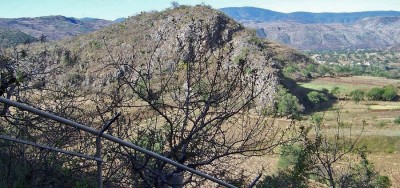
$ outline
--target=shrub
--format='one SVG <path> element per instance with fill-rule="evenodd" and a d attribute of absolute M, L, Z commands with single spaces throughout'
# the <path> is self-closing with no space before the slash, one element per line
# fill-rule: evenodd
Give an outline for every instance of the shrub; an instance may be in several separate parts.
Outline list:
<path fill-rule="evenodd" d="M 299 117 L 300 113 L 303 111 L 303 107 L 301 106 L 297 97 L 288 92 L 286 89 L 282 88 L 281 89 L 278 94 L 279 96 L 278 102 L 277 105 L 277 114 L 282 117 L 285 116 L 295 119 Z"/>
<path fill-rule="evenodd" d="M 379 100 L 390 101 L 395 100 L 395 99 L 397 96 L 397 90 L 394 86 L 390 85 L 391 86 L 386 86 L 382 88 L 373 88 L 367 93 L 367 97 L 372 100 Z"/>
<path fill-rule="evenodd" d="M 360 155 L 360 159 L 361 157 L 360 163 L 350 168 L 348 172 L 343 174 L 339 179 L 340 188 L 341 187 L 371 187 L 384 188 L 388 188 L 391 186 L 391 182 L 389 178 L 387 176 L 383 176 L 378 173 L 375 169 L 373 164 L 369 162 L 369 161 L 366 157 L 366 152 L 361 150 Z"/>
<path fill-rule="evenodd" d="M 328 66 L 324 65 L 320 65 L 319 67 L 318 65 L 317 72 L 322 76 L 328 75 L 326 74 L 332 75 L 332 69 Z"/>
<path fill-rule="evenodd" d="M 364 91 L 357 89 L 353 91 L 350 94 L 351 100 L 355 101 L 357 103 L 364 99 L 365 93 Z"/>
<path fill-rule="evenodd" d="M 340 94 L 340 88 L 336 86 L 335 87 L 331 89 L 330 94 L 333 96 L 338 98 Z"/>
<path fill-rule="evenodd" d="M 400 116 L 399 116 L 394 119 L 394 123 L 399 124 L 400 126 Z"/>
<path fill-rule="evenodd" d="M 299 71 L 299 67 L 296 65 L 290 65 L 286 66 L 283 70 L 284 75 L 289 76 L 294 73 L 298 71 Z"/>
<path fill-rule="evenodd" d="M 373 88 L 369 91 L 368 92 L 367 94 L 366 94 L 369 99 L 372 100 L 382 100 L 382 96 L 384 92 L 385 91 L 381 88 Z"/>
<path fill-rule="evenodd" d="M 382 95 L 383 100 L 391 101 L 395 99 L 397 96 L 397 92 L 396 88 L 392 85 L 388 86 L 385 86 L 383 89 L 384 91 Z"/>
<path fill-rule="evenodd" d="M 307 94 L 307 100 L 310 102 L 311 106 L 317 106 L 321 103 L 328 101 L 328 97 L 324 94 L 316 91 L 313 91 Z"/>
<path fill-rule="evenodd" d="M 310 168 L 311 164 L 312 164 L 309 151 L 301 145 L 285 145 L 281 147 L 280 153 L 280 157 L 278 163 L 278 169 L 279 169 L 278 173 L 271 176 L 266 176 L 264 180 L 260 182 L 260 184 L 256 187 L 267 188 L 293 187 L 308 187 L 307 184 L 308 175 Z"/>

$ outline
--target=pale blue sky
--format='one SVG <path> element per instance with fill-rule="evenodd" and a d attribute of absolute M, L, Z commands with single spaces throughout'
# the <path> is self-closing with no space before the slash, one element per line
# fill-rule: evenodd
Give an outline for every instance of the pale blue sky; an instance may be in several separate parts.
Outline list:
<path fill-rule="evenodd" d="M 92 17 L 113 20 L 117 18 L 131 16 L 142 11 L 157 10 L 162 10 L 170 6 L 171 0 L 0 0 L 0 18 L 32 17 L 52 15 L 61 15 L 80 18 L 85 17 Z M 181 4 L 186 4 L 193 5 L 202 3 L 202 2 L 215 8 L 250 6 L 254 6 L 281 12 L 307 11 L 310 12 L 349 12 L 375 10 L 391 10 L 400 11 L 400 0 L 176 0 Z"/>

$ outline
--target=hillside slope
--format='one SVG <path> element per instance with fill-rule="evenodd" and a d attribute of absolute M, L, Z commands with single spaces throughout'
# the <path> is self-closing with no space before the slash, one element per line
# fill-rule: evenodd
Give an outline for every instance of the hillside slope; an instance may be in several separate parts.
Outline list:
<path fill-rule="evenodd" d="M 286 64 L 296 63 L 301 67 L 313 62 L 310 58 L 293 49 L 258 38 L 253 31 L 248 30 L 238 23 L 218 11 L 201 6 L 195 7 L 186 7 L 154 13 L 144 13 L 128 19 L 121 23 L 112 25 L 101 30 L 67 40 L 50 42 L 43 44 L 37 44 L 30 47 L 31 56 L 39 55 L 46 48 L 50 57 L 45 60 L 51 64 L 45 67 L 61 68 L 64 73 L 55 75 L 54 80 L 64 84 L 74 76 L 76 87 L 80 87 L 86 90 L 95 90 L 112 85 L 122 73 L 126 75 L 133 74 L 131 70 L 127 70 L 126 66 L 139 66 L 154 61 L 159 62 L 162 69 L 177 65 L 182 62 L 197 61 L 212 61 L 203 59 L 215 59 L 217 54 L 221 54 L 221 61 L 226 67 L 235 66 L 242 61 L 248 62 L 248 71 L 255 70 L 261 79 L 265 79 L 268 84 L 259 100 L 261 106 L 267 105 L 273 105 L 276 89 L 282 78 L 280 71 Z M 46 78 L 37 78 L 41 80 Z"/>
<path fill-rule="evenodd" d="M 6 48 L 15 46 L 19 44 L 28 43 L 36 41 L 37 39 L 33 37 L 32 36 L 17 30 L 4 29 L 0 28 L 0 48 Z"/>
<path fill-rule="evenodd" d="M 286 14 L 258 8 L 248 7 L 242 8 L 227 8 L 221 10 L 246 26 L 257 30 L 257 34 L 261 37 L 302 50 L 324 50 L 347 49 L 363 49 L 367 48 L 378 49 L 384 49 L 400 45 L 399 27 L 400 21 L 400 12 L 390 11 L 361 12 L 355 13 L 315 13 L 299 12 Z"/>
<path fill-rule="evenodd" d="M 399 31 L 400 17 L 374 17 L 370 18 L 365 18 L 351 25 L 339 24 L 305 24 L 289 22 L 277 22 L 261 23 L 249 22 L 245 23 L 246 26 L 257 29 L 260 36 L 298 49 L 307 50 L 341 49 L 351 48 L 350 49 L 368 48 L 383 49 L 400 44 L 400 35 Z"/>

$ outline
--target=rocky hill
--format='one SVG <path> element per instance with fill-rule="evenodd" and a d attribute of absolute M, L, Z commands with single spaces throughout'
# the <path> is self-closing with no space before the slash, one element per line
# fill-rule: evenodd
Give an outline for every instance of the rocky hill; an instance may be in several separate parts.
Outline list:
<path fill-rule="evenodd" d="M 258 88 L 263 90 L 259 100 L 261 106 L 272 105 L 274 100 L 276 90 L 282 78 L 281 69 L 289 64 L 296 63 L 301 67 L 313 62 L 310 58 L 295 50 L 260 38 L 251 30 L 247 30 L 240 24 L 218 11 L 203 6 L 183 7 L 154 13 L 144 13 L 130 18 L 120 23 L 112 25 L 98 31 L 66 40 L 30 45 L 27 59 L 43 55 L 43 50 L 46 49 L 46 64 L 41 67 L 48 71 L 52 69 L 63 70 L 54 75 L 31 79 L 36 81 L 32 85 L 37 85 L 50 79 L 55 81 L 59 84 L 72 84 L 81 90 L 98 91 L 112 86 L 122 76 L 129 76 L 132 80 L 138 72 L 158 70 L 182 70 L 187 62 L 200 63 L 208 62 L 219 63 L 228 71 L 229 67 L 245 66 L 247 74 L 256 74 L 262 85 L 267 84 L 266 88 Z M 159 67 L 153 67 L 148 64 L 159 64 Z"/>
<path fill-rule="evenodd" d="M 221 9 L 238 21 L 242 22 L 245 26 L 256 29 L 259 36 L 302 50 L 321 50 L 344 49 L 363 49 L 367 48 L 378 49 L 384 49 L 399 45 L 400 43 L 399 27 L 400 21 L 400 13 L 391 11 L 387 12 L 338 13 L 334 14 L 326 13 L 322 14 L 304 13 L 298 13 L 284 14 L 261 9 L 255 9 L 255 12 L 249 13 L 253 8 L 236 8 L 234 9 Z"/>
<path fill-rule="evenodd" d="M 0 28 L 8 29 L 17 30 L 30 35 L 36 38 L 40 38 L 42 35 L 46 36 L 48 40 L 56 40 L 63 39 L 82 34 L 94 31 L 106 27 L 114 22 L 106 20 L 98 19 L 84 19 L 82 20 L 74 18 L 70 18 L 62 16 L 44 16 L 46 17 L 26 18 L 20 18 L 10 19 L 0 18 Z"/>

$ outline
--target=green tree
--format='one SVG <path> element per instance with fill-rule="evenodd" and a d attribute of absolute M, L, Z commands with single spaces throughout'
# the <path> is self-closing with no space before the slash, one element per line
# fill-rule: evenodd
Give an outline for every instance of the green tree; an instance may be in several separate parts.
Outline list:
<path fill-rule="evenodd" d="M 292 187 L 307 188 L 307 180 L 309 176 L 310 168 L 313 163 L 309 154 L 310 154 L 302 145 L 296 144 L 292 144 L 288 145 L 285 145 L 280 148 L 280 156 L 278 162 L 278 173 L 265 177 L 264 180 L 256 187 L 269 188 Z"/>
<path fill-rule="evenodd" d="M 313 107 L 319 106 L 322 103 L 328 101 L 328 97 L 323 93 L 317 92 L 318 91 L 313 91 L 307 94 L 307 100 L 311 103 L 309 104 Z"/>
<path fill-rule="evenodd" d="M 399 126 L 400 124 L 400 116 L 398 116 L 394 119 L 394 123 L 398 124 Z"/>
<path fill-rule="evenodd" d="M 367 93 L 367 97 L 371 100 L 381 100 L 388 101 L 395 100 L 395 99 L 397 96 L 397 90 L 394 86 L 390 85 L 382 88 L 373 88 Z"/>
<path fill-rule="evenodd" d="M 309 72 L 315 72 L 317 68 L 318 67 L 314 64 L 309 64 L 306 66 L 306 70 Z"/>
<path fill-rule="evenodd" d="M 338 98 L 339 98 L 340 92 L 340 88 L 336 86 L 335 87 L 331 89 L 330 94 L 335 97 Z"/>
<path fill-rule="evenodd" d="M 317 72 L 322 76 L 328 75 L 326 74 L 332 75 L 332 70 L 329 66 L 325 65 L 320 65 L 319 67 L 318 65 Z"/>
<path fill-rule="evenodd" d="M 391 185 L 391 181 L 387 176 L 383 176 L 378 173 L 375 169 L 373 164 L 368 161 L 366 153 L 366 148 L 364 147 L 358 150 L 358 155 L 361 159 L 358 164 L 350 167 L 350 170 L 342 174 L 339 179 L 337 183 L 341 187 L 364 187 L 389 188 Z"/>
<path fill-rule="evenodd" d="M 278 94 L 279 98 L 278 99 L 277 110 L 277 114 L 282 117 L 282 116 L 286 116 L 286 117 L 295 119 L 299 117 L 300 113 L 303 111 L 303 107 L 301 106 L 297 97 L 288 92 L 285 88 L 281 88 L 280 92 Z"/>
<path fill-rule="evenodd" d="M 395 99 L 397 96 L 397 89 L 392 85 L 388 85 L 390 86 L 385 86 L 383 89 L 384 91 L 382 95 L 382 99 L 387 101 L 391 101 Z"/>
<path fill-rule="evenodd" d="M 382 96 L 384 92 L 385 91 L 381 88 L 372 88 L 371 90 L 366 93 L 368 94 L 366 94 L 369 99 L 372 100 L 382 100 Z"/>
<path fill-rule="evenodd" d="M 353 91 L 350 94 L 351 100 L 352 100 L 357 103 L 358 103 L 362 100 L 364 99 L 365 93 L 364 91 L 357 89 Z"/>

